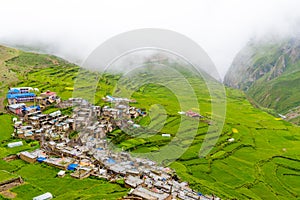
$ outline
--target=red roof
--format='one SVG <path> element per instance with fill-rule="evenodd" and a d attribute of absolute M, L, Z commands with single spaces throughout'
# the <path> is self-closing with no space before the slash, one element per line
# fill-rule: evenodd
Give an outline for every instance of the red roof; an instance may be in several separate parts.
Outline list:
<path fill-rule="evenodd" d="M 201 115 L 198 113 L 196 113 L 190 110 L 186 112 L 187 117 L 188 116 L 194 117 L 198 117 Z"/>
<path fill-rule="evenodd" d="M 48 91 L 45 92 L 40 95 L 52 96 L 56 95 L 56 92 L 52 92 L 48 90 Z"/>

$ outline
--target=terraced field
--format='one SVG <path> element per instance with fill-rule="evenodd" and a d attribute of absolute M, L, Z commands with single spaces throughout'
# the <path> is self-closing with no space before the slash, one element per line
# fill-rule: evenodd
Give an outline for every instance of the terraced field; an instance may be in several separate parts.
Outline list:
<path fill-rule="evenodd" d="M 187 144 L 192 139 L 192 143 L 181 157 L 169 165 L 177 171 L 177 172 L 182 179 L 190 182 L 193 187 L 204 193 L 213 193 L 225 198 L 250 199 L 294 199 L 299 198 L 300 175 L 300 156 L 299 152 L 300 136 L 300 132 L 299 128 L 284 121 L 280 121 L 272 116 L 252 107 L 243 94 L 237 90 L 227 89 L 227 113 L 226 122 L 222 134 L 213 150 L 204 158 L 199 158 L 198 155 L 202 142 L 207 130 L 207 125 L 204 121 L 199 124 L 197 134 L 194 139 L 188 137 L 176 143 L 179 148 Z M 124 139 L 125 137 L 119 134 L 120 139 L 119 146 L 124 146 L 133 152 L 142 152 L 157 151 L 162 145 L 167 145 L 170 140 L 165 139 L 158 134 L 152 137 L 144 139 Z M 169 115 L 164 127 L 159 133 L 168 133 L 172 135 L 177 133 L 178 123 L 186 123 L 185 127 L 195 127 L 187 125 L 194 120 L 183 116 L 183 121 L 180 116 Z M 235 142 L 228 142 L 228 138 L 234 138 Z M 183 131 L 188 135 L 191 130 L 187 130 Z M 168 157 L 172 158 L 172 151 Z M 166 105 L 171 104 L 169 101 Z"/>
<path fill-rule="evenodd" d="M 135 91 L 132 96 L 137 102 L 134 106 L 147 109 L 149 116 L 136 119 L 142 125 L 142 129 L 134 129 L 127 132 L 117 130 L 109 135 L 108 138 L 117 150 L 124 149 L 140 155 L 146 155 L 175 169 L 181 179 L 189 182 L 191 187 L 203 193 L 209 194 L 213 193 L 226 199 L 295 199 L 300 198 L 300 128 L 284 121 L 280 121 L 272 116 L 253 107 L 247 100 L 242 92 L 232 89 L 226 89 L 227 95 L 227 107 L 226 120 L 220 137 L 210 153 L 203 158 L 199 158 L 199 152 L 211 122 L 211 100 L 205 84 L 201 79 L 194 77 L 187 78 L 194 89 L 200 108 L 192 107 L 188 108 L 200 113 L 206 117 L 199 120 L 177 114 L 180 109 L 178 98 L 166 87 L 156 84 L 148 84 Z M 122 196 L 128 191 L 118 185 L 101 181 L 89 179 L 81 181 L 75 180 L 68 177 L 61 179 L 55 179 L 56 169 L 38 165 L 29 165 L 18 160 L 7 163 L 0 160 L 0 170 L 4 169 L 21 175 L 27 183 L 14 189 L 13 192 L 17 193 L 17 198 L 28 195 L 25 191 L 31 191 L 34 195 L 49 191 L 53 193 L 58 199 L 71 198 L 100 198 L 114 199 Z M 47 66 L 28 72 L 24 78 L 20 77 L 16 85 L 37 87 L 44 91 L 48 89 L 55 91 L 64 99 L 72 96 L 72 90 L 77 74 L 78 66 L 54 64 L 50 61 L 54 66 Z M 96 89 L 95 103 L 103 105 L 101 98 L 107 94 L 112 94 L 119 77 L 106 74 L 101 76 Z M 0 115 L 1 124 L 5 124 L 1 129 L 1 158 L 22 149 L 9 149 L 4 146 L 10 141 L 9 136 L 12 130 L 6 127 L 11 121 L 10 116 Z M 189 106 L 190 99 L 189 91 L 183 90 L 182 96 Z M 86 74 L 86 79 L 90 80 L 98 77 L 97 73 L 81 72 Z M 29 142 L 20 148 L 26 149 L 37 148 Z M 93 91 L 89 84 L 82 83 L 81 87 L 87 89 L 86 91 Z M 170 79 L 170 84 L 180 86 L 176 79 Z M 11 67 L 22 61 L 15 60 L 8 63 Z M 162 137 L 161 134 L 170 134 L 172 137 Z M 228 138 L 235 138 L 234 142 L 229 142 Z M 184 152 L 180 157 L 176 157 L 180 151 Z M 162 151 L 163 147 L 167 147 L 168 151 Z M 31 175 L 37 171 L 40 175 Z M 156 130 L 151 132 L 147 127 Z M 179 129 L 180 124 L 184 127 Z"/>

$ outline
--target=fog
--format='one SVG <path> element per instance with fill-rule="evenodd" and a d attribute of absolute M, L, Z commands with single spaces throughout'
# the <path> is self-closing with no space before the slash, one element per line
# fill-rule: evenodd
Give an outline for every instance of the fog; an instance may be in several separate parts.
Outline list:
<path fill-rule="evenodd" d="M 111 37 L 130 30 L 142 28 L 161 28 L 176 31 L 190 38 L 199 44 L 207 53 L 215 64 L 222 78 L 225 74 L 235 56 L 239 51 L 250 39 L 267 35 L 273 35 L 284 36 L 297 33 L 300 16 L 300 0 L 268 0 L 264 1 L 254 0 L 209 0 L 205 1 L 197 0 L 186 1 L 162 0 L 142 1 L 138 0 L 122 1 L 113 0 L 107 1 L 68 1 L 48 0 L 44 1 L 32 0 L 23 1 L 9 0 L 0 0 L 0 43 L 11 46 L 24 47 L 43 52 L 54 54 L 79 64 L 100 44 Z"/>

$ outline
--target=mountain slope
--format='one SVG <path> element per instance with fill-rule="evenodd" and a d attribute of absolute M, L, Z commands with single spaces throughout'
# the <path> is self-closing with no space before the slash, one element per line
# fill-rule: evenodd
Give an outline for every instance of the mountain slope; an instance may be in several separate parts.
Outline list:
<path fill-rule="evenodd" d="M 113 142 L 117 147 L 127 149 L 133 153 L 158 152 L 171 141 L 177 139 L 178 148 L 187 145 L 187 149 L 183 155 L 169 166 L 174 168 L 181 179 L 189 182 L 192 188 L 205 194 L 214 194 L 225 199 L 295 199 L 300 197 L 300 154 L 300 129 L 290 123 L 279 120 L 268 114 L 252 106 L 241 91 L 229 88 L 227 90 L 227 114 L 225 124 L 217 143 L 212 150 L 206 157 L 200 158 L 198 156 L 209 126 L 205 120 L 201 121 L 198 127 L 192 126 L 197 120 L 186 116 L 181 116 L 177 113 L 179 107 L 177 99 L 171 91 L 161 85 L 148 84 L 136 91 L 133 96 L 137 101 L 136 107 L 150 109 L 152 105 L 159 104 L 164 106 L 167 117 L 162 129 L 153 135 L 142 137 L 133 137 L 119 130 L 112 132 L 107 139 Z M 7 145 L 11 140 L 10 138 L 12 127 L 7 128 L 11 122 L 11 115 L 0 115 L 0 128 L 1 132 L 0 143 L 0 170 L 6 170 L 21 175 L 27 183 L 11 190 L 18 195 L 16 199 L 30 199 L 34 196 L 49 191 L 58 199 L 116 199 L 126 194 L 127 190 L 117 185 L 101 180 L 89 178 L 82 180 L 76 180 L 67 176 L 61 179 L 54 177 L 58 170 L 50 167 L 28 164 L 20 160 L 5 162 L 2 158 L 8 155 L 14 154 L 21 150 L 31 150 L 30 142 L 19 149 L 8 149 Z M 49 89 L 55 91 L 63 98 L 72 97 L 72 92 L 64 90 L 68 87 L 72 87 L 79 68 L 71 64 L 55 64 L 48 62 L 48 66 L 36 69 L 32 63 L 37 63 L 39 67 L 43 62 L 32 60 L 27 52 L 29 58 L 10 61 L 4 65 L 9 67 L 27 66 L 23 76 L 18 76 L 18 80 L 12 84 L 19 86 L 28 86 L 37 87 L 43 90 Z M 188 77 L 190 82 L 199 100 L 201 114 L 209 116 L 211 101 L 208 91 L 203 80 L 196 77 Z M 104 75 L 99 81 L 96 97 L 100 104 L 103 96 L 112 91 L 117 81 L 117 77 L 112 75 Z M 178 128 L 182 123 L 187 125 L 184 131 L 189 137 L 183 138 L 176 137 Z M 151 123 L 151 119 L 159 118 L 159 112 L 154 112 L 150 119 L 146 117 L 141 120 L 139 124 L 143 126 Z M 196 137 L 191 137 L 192 128 L 197 131 Z M 162 133 L 171 134 L 170 138 L 162 137 Z M 185 100 L 189 101 L 190 95 L 184 95 Z M 171 84 L 179 84 L 174 80 L 170 79 Z M 228 142 L 229 138 L 235 138 L 234 142 Z M 37 57 L 42 55 L 32 54 L 32 58 Z M 49 54 L 43 56 L 52 58 Z"/>
<path fill-rule="evenodd" d="M 299 85 L 300 81 L 300 38 L 276 39 L 272 39 L 264 40 L 254 40 L 248 43 L 246 47 L 237 55 L 225 77 L 224 82 L 226 85 L 244 90 L 250 98 L 251 98 L 259 105 L 266 108 L 273 109 L 275 112 L 287 114 L 293 109 L 300 105 L 300 89 Z"/>

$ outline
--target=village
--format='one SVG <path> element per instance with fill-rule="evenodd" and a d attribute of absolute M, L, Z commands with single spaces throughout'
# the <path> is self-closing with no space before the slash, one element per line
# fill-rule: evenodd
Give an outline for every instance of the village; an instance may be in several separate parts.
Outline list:
<path fill-rule="evenodd" d="M 117 129 L 122 129 L 126 128 L 139 129 L 140 125 L 134 122 L 136 118 L 147 116 L 147 112 L 143 109 L 137 108 L 129 105 L 136 100 L 109 96 L 104 97 L 103 101 L 107 102 L 110 106 L 96 106 L 81 98 L 73 98 L 63 101 L 57 96 L 55 92 L 47 91 L 36 96 L 34 92 L 39 90 L 37 88 L 23 87 L 18 88 L 10 88 L 7 97 L 8 101 L 7 110 L 18 117 L 13 118 L 14 128 L 13 137 L 21 139 L 29 139 L 39 141 L 41 147 L 31 152 L 25 151 L 18 154 L 19 158 L 30 163 L 41 163 L 61 169 L 56 176 L 62 179 L 69 171 L 71 177 L 82 179 L 93 176 L 105 179 L 111 182 L 116 182 L 123 179 L 126 187 L 131 188 L 127 196 L 122 199 L 143 199 L 156 200 L 185 199 L 189 200 L 206 199 L 219 199 L 218 197 L 206 196 L 191 189 L 188 183 L 180 180 L 175 171 L 167 167 L 160 166 L 155 162 L 145 158 L 137 158 L 124 151 L 114 151 L 110 148 L 107 139 L 107 134 Z M 43 114 L 43 109 L 54 104 L 57 110 L 48 114 Z M 52 194 L 48 192 L 33 199 L 49 199 L 54 198 Z M 62 108 L 73 108 L 72 115 L 64 115 L 60 109 Z M 8 144 L 9 149 L 18 146 L 23 145 L 22 140 Z M 196 117 L 202 117 L 198 114 L 188 110 L 185 116 Z M 30 106 L 28 102 L 34 103 Z"/>

